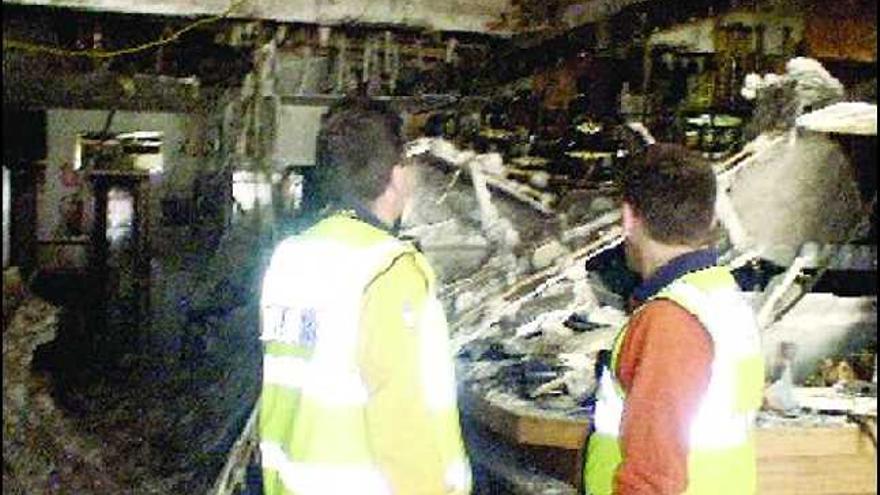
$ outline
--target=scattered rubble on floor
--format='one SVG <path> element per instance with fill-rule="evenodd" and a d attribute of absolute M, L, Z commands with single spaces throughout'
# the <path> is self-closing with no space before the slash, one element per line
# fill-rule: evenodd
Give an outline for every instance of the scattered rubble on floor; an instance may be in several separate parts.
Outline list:
<path fill-rule="evenodd" d="M 96 438 L 76 429 L 72 423 L 56 406 L 52 396 L 51 380 L 47 375 L 35 373 L 31 366 L 36 348 L 56 338 L 58 308 L 30 295 L 14 268 L 4 272 L 3 383 L 3 491 L 14 494 L 53 493 L 120 493 L 122 487 L 107 472 L 107 452 L 104 445 Z"/>
<path fill-rule="evenodd" d="M 140 494 L 205 493 L 222 467 L 229 449 L 247 420 L 258 395 L 260 351 L 257 337 L 259 277 L 270 238 L 257 221 L 233 226 L 214 249 L 212 256 L 198 264 L 181 263 L 156 267 L 169 277 L 157 289 L 168 297 L 155 298 L 152 327 L 144 332 L 141 346 L 94 371 L 81 362 L 84 378 L 60 390 L 45 373 L 34 373 L 30 358 L 36 347 L 55 338 L 57 309 L 35 298 L 19 295 L 27 289 L 8 289 L 4 275 L 4 315 L 14 314 L 10 325 L 4 325 L 4 487 L 14 493 L 136 493 Z M 9 309 L 13 300 L 23 301 L 14 312 Z"/>
<path fill-rule="evenodd" d="M 756 418 L 756 425 L 760 428 L 791 427 L 805 427 L 809 428 L 832 427 L 855 427 L 845 415 L 833 415 L 816 413 L 805 410 L 798 410 L 788 413 L 782 413 L 771 411 L 760 411 Z"/>

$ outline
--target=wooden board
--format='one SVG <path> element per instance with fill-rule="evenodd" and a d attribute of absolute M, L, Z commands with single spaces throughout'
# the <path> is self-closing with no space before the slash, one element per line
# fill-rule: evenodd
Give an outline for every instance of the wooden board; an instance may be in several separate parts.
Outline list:
<path fill-rule="evenodd" d="M 579 450 L 584 443 L 588 429 L 589 423 L 586 419 L 581 420 L 559 417 L 555 418 L 508 409 L 489 402 L 483 398 L 472 395 L 464 394 L 461 399 L 462 405 L 468 414 L 489 430 L 516 444 L 521 445 L 552 447 L 569 450 Z"/>
<path fill-rule="evenodd" d="M 771 495 L 800 494 L 810 495 L 877 494 L 876 449 L 869 436 L 854 425 L 820 427 L 763 427 L 755 430 L 758 455 L 758 493 Z M 512 410 L 489 402 L 481 397 L 463 394 L 462 405 L 465 415 L 492 433 L 523 449 L 545 448 L 558 449 L 565 461 L 556 456 L 552 462 L 567 465 L 578 461 L 588 431 L 589 421 L 557 417 L 546 417 L 533 412 Z M 540 471 L 552 473 L 560 471 L 559 466 L 537 466 Z M 580 473 L 574 473 L 567 481 L 573 485 L 579 481 Z M 870 426 L 876 433 L 876 422 Z"/>
<path fill-rule="evenodd" d="M 808 450 L 807 455 L 799 456 L 791 455 L 758 460 L 758 493 L 770 495 L 812 495 L 873 494 L 877 493 L 876 482 L 876 455 L 814 455 Z"/>
<path fill-rule="evenodd" d="M 854 425 L 830 427 L 786 427 L 758 428 L 756 434 L 757 453 L 759 459 L 771 459 L 783 457 L 797 457 L 810 456 L 814 457 L 857 456 L 869 456 L 874 455 L 874 449 L 868 437 L 864 434 Z"/>

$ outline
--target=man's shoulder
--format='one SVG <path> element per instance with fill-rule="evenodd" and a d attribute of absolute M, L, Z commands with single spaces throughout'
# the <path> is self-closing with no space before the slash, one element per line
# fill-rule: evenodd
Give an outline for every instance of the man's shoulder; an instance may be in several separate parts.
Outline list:
<path fill-rule="evenodd" d="M 687 320 L 695 318 L 693 314 L 677 301 L 667 297 L 658 297 L 645 302 L 633 315 L 633 321 L 647 322 L 677 320 Z"/>
<path fill-rule="evenodd" d="M 434 274 L 429 265 L 424 255 L 413 247 L 410 246 L 395 253 L 388 261 L 387 265 L 376 274 L 375 281 L 381 280 L 385 283 L 393 285 L 397 283 L 422 285 L 426 286 L 433 282 Z"/>
<path fill-rule="evenodd" d="M 353 215 L 348 214 L 344 211 L 339 211 L 322 219 L 301 234 L 303 238 L 327 238 L 339 240 L 356 245 L 367 245 L 387 240 L 394 237 L 387 232 L 375 227 Z"/>
<path fill-rule="evenodd" d="M 643 338 L 651 334 L 655 334 L 652 339 L 667 337 L 672 337 L 668 333 L 673 329 L 675 334 L 692 333 L 709 336 L 708 330 L 696 315 L 674 300 L 660 297 L 646 302 L 632 316 L 629 326 L 629 332 L 636 334 L 642 334 Z"/>

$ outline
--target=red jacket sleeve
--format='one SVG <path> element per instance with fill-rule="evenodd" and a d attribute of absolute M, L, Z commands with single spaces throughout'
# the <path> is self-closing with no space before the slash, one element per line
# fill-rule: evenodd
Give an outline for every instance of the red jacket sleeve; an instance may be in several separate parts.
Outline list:
<path fill-rule="evenodd" d="M 712 340 L 707 331 L 694 316 L 672 301 L 656 300 L 648 303 L 632 316 L 618 359 L 618 375 L 626 394 L 621 430 L 621 441 L 623 460 L 615 478 L 615 493 L 619 495 L 670 495 L 683 493 L 687 486 L 687 449 L 689 425 L 708 384 L 713 354 Z"/>

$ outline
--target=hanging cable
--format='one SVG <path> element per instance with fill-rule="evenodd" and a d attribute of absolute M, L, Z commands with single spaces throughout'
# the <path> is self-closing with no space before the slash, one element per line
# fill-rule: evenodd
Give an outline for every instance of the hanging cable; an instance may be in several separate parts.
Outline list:
<path fill-rule="evenodd" d="M 157 40 L 140 45 L 116 50 L 85 49 L 79 50 L 71 50 L 45 45 L 31 43 L 3 37 L 3 50 L 9 49 L 25 51 L 35 53 L 42 53 L 64 57 L 86 57 L 98 59 L 106 59 L 140 52 L 168 44 L 175 41 L 184 34 L 201 26 L 213 23 L 228 17 L 232 12 L 242 6 L 248 0 L 233 0 L 223 12 L 217 15 L 198 20 Z"/>

